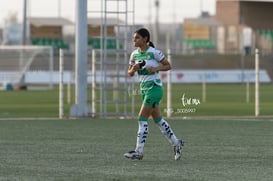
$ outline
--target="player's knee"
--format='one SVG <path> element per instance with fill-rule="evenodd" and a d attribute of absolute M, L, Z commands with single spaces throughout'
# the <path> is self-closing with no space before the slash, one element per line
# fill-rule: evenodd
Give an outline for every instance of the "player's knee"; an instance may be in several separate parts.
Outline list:
<path fill-rule="evenodd" d="M 153 122 L 157 124 L 161 121 L 162 117 L 163 116 L 158 116 L 160 117 L 157 117 L 153 119 L 155 121 Z"/>

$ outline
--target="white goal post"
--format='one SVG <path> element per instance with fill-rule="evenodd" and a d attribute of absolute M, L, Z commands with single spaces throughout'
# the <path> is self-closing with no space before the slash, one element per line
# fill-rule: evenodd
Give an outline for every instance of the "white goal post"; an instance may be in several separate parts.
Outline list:
<path fill-rule="evenodd" d="M 1 84 L 3 89 L 7 83 L 12 85 L 14 88 L 15 86 L 19 87 L 22 85 L 29 87 L 36 88 L 53 88 L 53 78 L 51 77 L 53 72 L 53 47 L 47 46 L 0 46 L 0 86 Z M 47 76 L 48 82 L 42 82 L 37 81 L 38 76 Z"/>

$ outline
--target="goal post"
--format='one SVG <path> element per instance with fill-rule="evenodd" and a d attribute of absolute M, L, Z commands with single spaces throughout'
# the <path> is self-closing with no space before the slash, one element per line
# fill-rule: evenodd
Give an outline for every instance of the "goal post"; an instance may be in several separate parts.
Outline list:
<path fill-rule="evenodd" d="M 33 88 L 44 88 L 48 89 L 53 87 L 53 76 L 52 78 L 53 70 L 53 47 L 47 46 L 0 46 L 0 83 L 2 87 L 7 83 L 12 85 L 13 87 L 16 86 L 20 87 L 22 85 L 27 86 Z M 39 81 L 39 76 L 42 78 L 40 79 L 45 81 Z"/>

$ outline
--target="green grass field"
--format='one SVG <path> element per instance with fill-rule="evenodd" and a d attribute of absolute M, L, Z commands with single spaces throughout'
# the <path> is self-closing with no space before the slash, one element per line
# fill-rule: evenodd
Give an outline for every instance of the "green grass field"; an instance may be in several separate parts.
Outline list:
<path fill-rule="evenodd" d="M 207 115 L 210 116 L 255 116 L 255 93 L 253 84 L 250 85 L 249 92 L 249 103 L 246 102 L 246 84 L 208 84 L 206 87 L 206 102 L 203 101 L 202 92 L 202 84 L 174 84 L 172 90 L 172 109 L 174 117 L 201 116 Z M 59 98 L 58 87 L 56 87 L 52 90 L 42 91 L 35 91 L 31 90 L 25 91 L 0 91 L 0 117 L 4 118 L 7 117 L 58 117 L 59 105 Z M 260 115 L 265 116 L 273 115 L 273 84 L 260 84 Z M 134 95 L 129 95 L 129 101 L 134 96 L 135 100 L 135 108 L 134 112 L 137 114 L 141 103 L 140 100 L 140 95 Z M 161 109 L 163 114 L 166 115 L 167 109 L 167 100 L 166 87 L 165 90 L 165 94 L 161 104 Z M 182 103 L 181 98 L 184 96 L 188 100 L 199 100 L 201 104 L 189 104 L 185 106 Z M 73 103 L 73 96 L 71 105 L 66 102 L 67 98 L 65 96 L 65 116 L 69 117 L 69 111 L 70 107 Z M 106 108 L 111 112 L 115 112 L 115 106 L 110 104 Z M 109 92 L 108 96 L 110 100 L 113 96 L 113 92 Z M 131 112 L 131 103 L 129 102 L 128 105 L 128 111 Z M 99 103 L 96 108 L 99 112 Z M 89 89 L 88 94 L 92 93 Z M 100 97 L 98 93 L 96 97 Z M 192 112 L 185 112 L 189 110 Z"/>
<path fill-rule="evenodd" d="M 149 136 L 145 148 L 143 160 L 130 160 L 123 157 L 124 153 L 134 148 L 137 128 L 137 122 L 133 120 L 98 119 L 42 120 L 37 119 L 29 120 L 0 120 L 0 180 L 18 180 L 22 181 L 41 180 L 60 180 L 129 181 L 152 180 L 159 181 L 163 180 L 178 181 L 188 180 L 195 181 L 229 181 L 233 180 L 244 181 L 268 181 L 273 180 L 272 168 L 273 164 L 273 134 L 272 130 L 273 124 L 273 119 L 238 119 L 221 118 L 217 119 L 213 118 L 172 119 L 168 121 L 178 137 L 184 139 L 183 158 L 179 161 L 174 161 L 172 147 L 153 122 L 149 122 Z"/>

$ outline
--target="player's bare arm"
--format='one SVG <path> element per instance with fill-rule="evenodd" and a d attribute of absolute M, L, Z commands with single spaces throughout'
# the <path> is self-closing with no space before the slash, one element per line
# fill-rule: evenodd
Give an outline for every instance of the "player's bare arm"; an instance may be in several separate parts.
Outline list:
<path fill-rule="evenodd" d="M 165 58 L 165 59 L 161 61 L 161 66 L 155 67 L 151 67 L 147 68 L 149 72 L 150 72 L 153 73 L 151 72 L 163 71 L 167 71 L 171 69 L 171 66 L 168 60 Z"/>
<path fill-rule="evenodd" d="M 133 75 L 134 77 L 134 73 L 138 70 L 140 69 L 138 68 L 140 68 L 138 64 L 133 64 L 135 65 L 130 65 L 128 69 L 128 75 L 132 77 Z"/>

